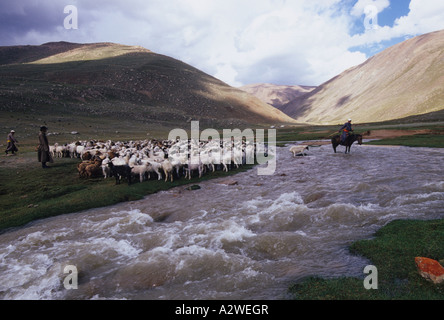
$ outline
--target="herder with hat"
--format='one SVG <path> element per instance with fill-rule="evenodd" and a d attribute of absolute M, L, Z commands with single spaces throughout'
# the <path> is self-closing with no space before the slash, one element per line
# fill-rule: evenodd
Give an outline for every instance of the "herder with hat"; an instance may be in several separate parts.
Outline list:
<path fill-rule="evenodd" d="M 39 139 L 39 143 L 37 151 L 38 151 L 38 161 L 42 163 L 42 168 L 50 168 L 45 164 L 48 162 L 53 163 L 53 160 L 50 153 L 49 143 L 46 134 L 47 130 L 47 126 L 43 126 L 40 128 Z"/>
<path fill-rule="evenodd" d="M 352 119 L 349 119 L 348 122 L 343 125 L 339 131 L 340 133 L 342 130 L 341 140 L 341 144 L 344 144 L 346 139 L 353 130 L 352 125 Z"/>
<path fill-rule="evenodd" d="M 10 151 L 13 154 L 11 155 L 15 155 L 15 151 L 16 153 L 18 150 L 16 143 L 18 143 L 18 142 L 14 135 L 15 135 L 15 131 L 13 130 L 11 130 L 7 138 L 7 148 L 5 151 L 5 152 L 7 156 Z"/>

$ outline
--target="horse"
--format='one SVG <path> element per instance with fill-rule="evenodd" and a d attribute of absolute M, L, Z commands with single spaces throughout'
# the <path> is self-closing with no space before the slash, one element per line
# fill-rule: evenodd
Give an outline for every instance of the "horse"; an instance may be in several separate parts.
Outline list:
<path fill-rule="evenodd" d="M 363 136 L 359 134 L 349 134 L 351 135 L 347 136 L 344 143 L 341 143 L 341 138 L 339 134 L 335 136 L 331 139 L 333 147 L 335 153 L 337 153 L 336 149 L 338 145 L 342 145 L 346 147 L 346 149 L 345 153 L 351 153 L 350 149 L 354 142 L 358 141 L 358 145 L 362 145 L 362 142 Z"/>

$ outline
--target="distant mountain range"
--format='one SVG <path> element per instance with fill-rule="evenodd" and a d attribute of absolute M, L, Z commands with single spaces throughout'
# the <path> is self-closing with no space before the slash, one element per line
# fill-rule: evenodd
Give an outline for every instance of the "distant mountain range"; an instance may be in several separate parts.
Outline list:
<path fill-rule="evenodd" d="M 294 86 L 286 85 L 262 84 L 249 84 L 238 88 L 253 95 L 265 102 L 279 109 L 288 103 L 314 90 L 317 87 L 306 86 L 292 85 Z"/>
<path fill-rule="evenodd" d="M 438 31 L 413 38 L 389 48 L 369 59 L 364 63 L 344 72 L 308 93 L 297 98 L 278 108 L 299 122 L 317 124 L 339 124 L 351 117 L 356 123 L 377 122 L 428 114 L 432 115 L 439 111 L 444 109 L 444 31 Z"/>
<path fill-rule="evenodd" d="M 6 131 L 10 126 L 7 119 L 14 117 L 28 119 L 27 125 L 32 124 L 32 119 L 44 119 L 50 116 L 54 124 L 65 125 L 79 119 L 109 120 L 109 125 L 118 127 L 122 121 L 127 121 L 128 133 L 134 126 L 145 127 L 187 127 L 192 120 L 199 120 L 205 127 L 222 128 L 302 123 L 309 124 L 339 124 L 351 117 L 355 123 L 377 122 L 403 118 L 415 119 L 417 115 L 430 120 L 444 111 L 444 30 L 409 39 L 374 56 L 361 65 L 349 69 L 318 87 L 294 86 L 281 86 L 269 84 L 257 84 L 234 88 L 211 76 L 189 65 L 170 57 L 154 53 L 141 47 L 107 43 L 79 44 L 64 42 L 49 43 L 38 46 L 18 46 L 0 47 L 0 123 Z M 82 121 L 84 127 L 94 127 L 100 133 L 105 127 Z"/>
<path fill-rule="evenodd" d="M 241 90 L 234 88 L 211 76 L 191 66 L 173 58 L 155 53 L 143 48 L 110 43 L 79 44 L 63 42 L 58 42 L 34 46 L 20 46 L 0 47 L 0 112 L 35 114 L 36 118 L 48 115 L 63 117 L 69 115 L 73 118 L 84 116 L 120 120 L 136 120 L 140 122 L 165 124 L 169 127 L 188 127 L 191 120 L 199 120 L 206 125 L 215 128 L 228 128 L 236 126 L 263 125 L 295 122 L 292 118 L 255 97 Z"/>

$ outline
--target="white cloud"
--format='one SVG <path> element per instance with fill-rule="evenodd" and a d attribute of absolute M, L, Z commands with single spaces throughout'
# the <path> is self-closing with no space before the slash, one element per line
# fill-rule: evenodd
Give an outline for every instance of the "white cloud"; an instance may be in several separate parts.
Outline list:
<path fill-rule="evenodd" d="M 404 16 L 396 19 L 392 27 L 388 26 L 381 27 L 376 30 L 368 30 L 363 34 L 353 36 L 351 40 L 351 46 L 357 46 L 377 44 L 383 41 L 388 41 L 396 38 L 409 37 L 444 29 L 444 1 L 426 0 L 411 0 L 409 7 L 410 11 L 407 16 Z"/>
<path fill-rule="evenodd" d="M 444 1 L 424 0 L 412 0 L 409 7 L 410 8 L 410 12 L 408 16 L 402 17 L 395 22 L 394 33 L 400 35 L 406 34 L 413 35 L 421 34 L 440 30 L 444 29 Z"/>
<path fill-rule="evenodd" d="M 360 17 L 366 13 L 366 9 L 370 6 L 376 8 L 377 12 L 378 13 L 383 12 L 382 11 L 390 6 L 390 1 L 388 0 L 358 0 L 356 4 L 354 6 L 351 11 L 352 16 Z"/>
<path fill-rule="evenodd" d="M 349 26 L 349 15 L 339 10 L 339 0 L 298 1 L 266 0 L 268 1 L 236 0 L 217 0 L 209 1 L 187 0 L 176 5 L 174 9 L 169 11 L 165 8 L 172 6 L 163 0 L 156 9 L 143 17 L 144 21 L 151 21 L 150 26 L 157 26 L 147 33 L 148 39 L 155 39 L 156 47 L 152 47 L 148 40 L 144 43 L 148 48 L 183 60 L 209 73 L 234 86 L 255 82 L 263 82 L 317 85 L 329 79 L 345 69 L 365 60 L 364 54 L 349 52 L 347 47 Z M 168 15 L 161 14 L 165 9 Z M 156 34 L 165 34 L 157 38 Z"/>
<path fill-rule="evenodd" d="M 155 52 L 167 55 L 190 64 L 234 86 L 257 82 L 268 82 L 282 84 L 318 85 L 348 68 L 363 62 L 367 57 L 362 52 L 351 52 L 349 49 L 360 45 L 375 44 L 401 35 L 422 33 L 444 28 L 443 21 L 444 1 L 422 0 L 412 0 L 409 15 L 397 20 L 393 28 L 386 27 L 350 37 L 354 22 L 362 18 L 366 6 L 374 5 L 380 13 L 391 3 L 387 0 L 360 0 L 353 5 L 353 0 L 206 0 L 76 0 L 70 1 L 79 8 L 79 30 L 63 30 L 63 4 L 56 0 L 39 0 L 40 5 L 51 10 L 40 10 L 42 25 L 46 20 L 51 21 L 51 27 L 41 28 L 29 27 L 22 33 L 3 35 L 17 44 L 37 44 L 50 41 L 97 42 L 114 42 L 131 45 L 140 45 Z M 10 5 L 0 4 L 0 9 L 7 9 L 19 18 L 27 14 L 31 0 L 14 0 Z M 60 17 L 49 19 L 43 15 L 47 12 L 54 16 L 54 12 L 60 12 Z"/>

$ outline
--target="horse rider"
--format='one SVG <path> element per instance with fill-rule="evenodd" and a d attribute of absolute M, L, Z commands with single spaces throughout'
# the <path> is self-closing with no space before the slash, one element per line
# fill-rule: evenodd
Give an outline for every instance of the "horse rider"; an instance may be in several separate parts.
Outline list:
<path fill-rule="evenodd" d="M 348 122 L 347 122 L 343 125 L 339 131 L 340 134 L 342 130 L 341 140 L 341 144 L 344 144 L 346 139 L 350 134 L 353 130 L 352 125 L 352 119 L 349 119 Z"/>

